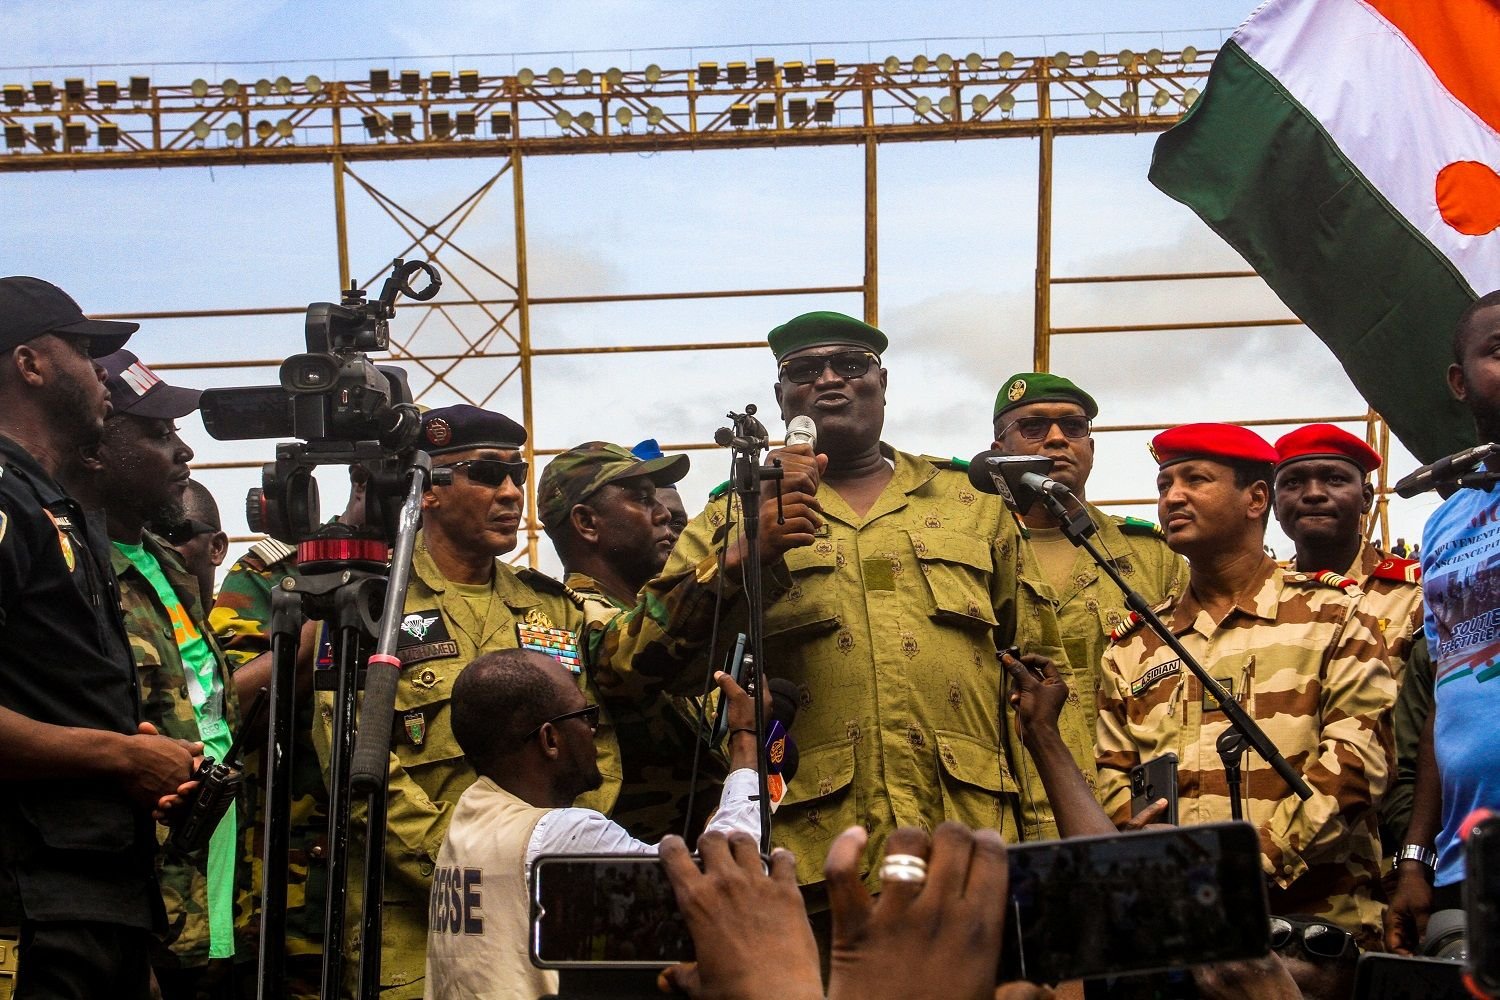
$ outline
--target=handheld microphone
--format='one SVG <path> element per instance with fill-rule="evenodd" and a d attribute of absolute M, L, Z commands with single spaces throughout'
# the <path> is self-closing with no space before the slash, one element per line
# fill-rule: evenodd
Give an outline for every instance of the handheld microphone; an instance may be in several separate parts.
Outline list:
<path fill-rule="evenodd" d="M 1480 463 L 1500 452 L 1500 447 L 1492 443 L 1487 443 L 1442 458 L 1435 462 L 1421 467 L 1397 482 L 1394 490 L 1399 497 L 1411 498 L 1428 491 L 1446 486 L 1452 486 L 1457 477 L 1473 469 Z"/>
<path fill-rule="evenodd" d="M 1008 507 L 1020 514 L 1025 515 L 1044 493 L 1061 496 L 1067 492 L 1066 487 L 1047 477 L 1054 463 L 1052 459 L 1045 456 L 1010 456 L 998 451 L 990 450 L 978 454 L 971 460 L 968 471 L 969 482 L 979 491 L 993 495 L 999 495 Z"/>
<path fill-rule="evenodd" d="M 811 418 L 805 415 L 798 415 L 788 421 L 784 444 L 788 447 L 805 444 L 816 450 L 817 432 L 817 427 Z"/>
<path fill-rule="evenodd" d="M 800 762 L 800 757 L 796 743 L 788 733 L 799 711 L 799 690 L 793 682 L 785 678 L 771 678 L 769 682 L 772 703 L 771 714 L 772 721 L 768 727 L 766 749 L 771 769 L 780 773 L 783 779 L 789 782 L 795 775 Z M 775 746 L 779 741 L 782 747 Z"/>

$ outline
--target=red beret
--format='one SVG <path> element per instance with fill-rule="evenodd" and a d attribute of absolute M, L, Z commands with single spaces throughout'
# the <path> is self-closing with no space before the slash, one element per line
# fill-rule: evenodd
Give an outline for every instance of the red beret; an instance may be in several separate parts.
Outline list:
<path fill-rule="evenodd" d="M 1332 458 L 1350 461 L 1366 473 L 1373 472 L 1381 466 L 1382 460 L 1377 452 L 1355 435 L 1330 424 L 1320 423 L 1304 426 L 1286 434 L 1277 441 L 1278 465 L 1285 465 L 1298 460 L 1314 458 Z"/>
<path fill-rule="evenodd" d="M 1237 425 L 1220 423 L 1197 423 L 1177 426 L 1161 432 L 1152 439 L 1149 449 L 1161 468 L 1184 461 L 1196 459 L 1207 459 L 1225 462 L 1245 462 L 1274 464 L 1278 457 L 1275 449 L 1255 432 Z"/>

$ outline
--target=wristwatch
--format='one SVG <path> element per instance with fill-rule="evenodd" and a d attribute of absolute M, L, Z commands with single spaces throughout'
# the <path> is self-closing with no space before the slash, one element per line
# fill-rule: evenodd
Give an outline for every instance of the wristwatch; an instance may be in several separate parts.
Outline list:
<path fill-rule="evenodd" d="M 1430 876 L 1435 875 L 1437 863 L 1437 855 L 1433 850 L 1417 844 L 1405 844 L 1398 851 L 1395 858 L 1396 866 L 1406 860 L 1415 860 L 1427 868 Z"/>

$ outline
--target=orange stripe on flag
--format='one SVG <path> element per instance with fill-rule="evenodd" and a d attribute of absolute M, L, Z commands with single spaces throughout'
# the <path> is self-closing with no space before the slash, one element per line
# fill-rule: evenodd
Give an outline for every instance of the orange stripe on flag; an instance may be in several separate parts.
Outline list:
<path fill-rule="evenodd" d="M 1500 0 L 1363 0 L 1404 35 L 1418 51 L 1446 89 L 1493 129 L 1500 133 L 1500 87 L 1496 83 L 1497 68 L 1500 64 Z"/>
<path fill-rule="evenodd" d="M 1436 202 L 1445 222 L 1460 233 L 1471 236 L 1484 236 L 1500 227 L 1500 175 L 1487 165 L 1473 161 L 1458 161 L 1443 168 L 1437 176 L 1435 188 Z"/>

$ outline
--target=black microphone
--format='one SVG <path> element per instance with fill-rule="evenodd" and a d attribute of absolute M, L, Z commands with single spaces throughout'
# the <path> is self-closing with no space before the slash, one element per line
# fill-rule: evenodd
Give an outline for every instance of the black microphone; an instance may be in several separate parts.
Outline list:
<path fill-rule="evenodd" d="M 1421 467 L 1400 480 L 1393 491 L 1400 497 L 1411 498 L 1428 491 L 1446 486 L 1452 486 L 1457 477 L 1475 468 L 1478 464 L 1495 455 L 1500 447 L 1492 443 L 1487 443 L 1442 458 L 1435 462 Z"/>
<path fill-rule="evenodd" d="M 779 677 L 769 679 L 769 688 L 771 695 L 771 724 L 767 726 L 767 739 L 766 752 L 774 764 L 778 753 L 775 743 L 781 742 L 779 773 L 789 783 L 795 775 L 800 762 L 800 756 L 795 742 L 788 733 L 797 716 L 800 706 L 800 692 L 797 685 L 788 679 Z M 779 722 L 781 732 L 775 732 Z"/>
<path fill-rule="evenodd" d="M 1025 515 L 1044 493 L 1060 496 L 1067 493 L 1066 487 L 1047 477 L 1054 464 L 1053 459 L 1043 456 L 1013 456 L 992 450 L 979 453 L 969 462 L 968 477 L 971 485 L 983 492 L 1001 497 L 1008 507 L 1020 514 Z"/>

